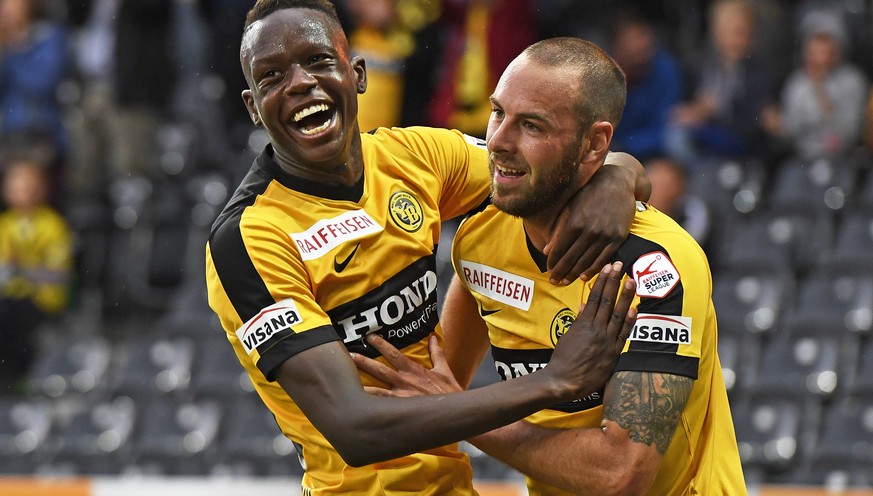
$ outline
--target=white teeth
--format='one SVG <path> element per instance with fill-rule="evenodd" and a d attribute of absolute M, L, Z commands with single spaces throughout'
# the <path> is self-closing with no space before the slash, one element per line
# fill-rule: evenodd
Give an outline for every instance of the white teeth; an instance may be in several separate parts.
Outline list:
<path fill-rule="evenodd" d="M 326 111 L 329 107 L 324 103 L 310 106 L 298 112 L 293 116 L 293 120 L 295 123 L 299 121 L 308 116 L 320 111 Z"/>
<path fill-rule="evenodd" d="M 327 129 L 330 123 L 330 118 L 321 125 L 317 127 L 309 129 L 300 129 L 300 132 L 306 135 L 311 135 L 316 134 Z"/>
<path fill-rule="evenodd" d="M 508 176 L 520 176 L 524 174 L 523 172 L 505 168 L 498 165 L 495 165 L 496 169 L 503 175 Z"/>

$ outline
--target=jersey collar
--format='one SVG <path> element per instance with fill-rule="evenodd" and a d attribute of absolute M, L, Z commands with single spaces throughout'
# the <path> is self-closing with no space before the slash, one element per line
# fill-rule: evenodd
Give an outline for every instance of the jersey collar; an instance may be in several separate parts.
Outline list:
<path fill-rule="evenodd" d="M 309 195 L 333 200 L 359 202 L 363 196 L 364 188 L 364 173 L 355 184 L 349 186 L 333 184 L 327 184 L 299 177 L 287 173 L 275 162 L 272 145 L 268 144 L 256 160 L 260 168 L 264 170 L 274 179 L 287 188 Z"/>

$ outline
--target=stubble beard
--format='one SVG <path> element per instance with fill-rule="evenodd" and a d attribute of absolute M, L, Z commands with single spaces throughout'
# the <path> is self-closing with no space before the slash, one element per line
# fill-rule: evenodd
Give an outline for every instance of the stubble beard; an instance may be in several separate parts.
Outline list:
<path fill-rule="evenodd" d="M 491 203 L 504 212 L 515 217 L 528 218 L 548 211 L 556 207 L 563 198 L 566 192 L 575 184 L 578 174 L 577 154 L 579 149 L 579 144 L 575 142 L 572 146 L 568 147 L 561 159 L 559 166 L 543 173 L 522 192 L 511 197 L 507 198 L 502 186 L 492 181 Z M 495 170 L 489 156 L 489 165 L 493 175 Z M 529 166 L 524 169 L 531 171 Z"/>

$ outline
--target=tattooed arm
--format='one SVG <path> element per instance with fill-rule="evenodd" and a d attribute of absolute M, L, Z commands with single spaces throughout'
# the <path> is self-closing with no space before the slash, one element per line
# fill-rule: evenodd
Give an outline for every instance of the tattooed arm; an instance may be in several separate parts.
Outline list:
<path fill-rule="evenodd" d="M 604 416 L 600 428 L 559 430 L 544 428 L 522 421 L 504 427 L 472 439 L 472 443 L 484 451 L 535 479 L 581 495 L 616 495 L 645 493 L 654 480 L 663 455 L 669 445 L 691 391 L 693 380 L 683 376 L 660 373 L 622 371 L 615 373 L 607 384 L 604 399 Z"/>

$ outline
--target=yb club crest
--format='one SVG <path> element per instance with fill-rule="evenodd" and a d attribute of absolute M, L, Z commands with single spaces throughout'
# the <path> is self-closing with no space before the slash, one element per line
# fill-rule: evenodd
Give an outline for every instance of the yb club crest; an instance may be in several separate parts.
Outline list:
<path fill-rule="evenodd" d="M 413 232 L 417 231 L 421 228 L 423 221 L 423 212 L 419 202 L 412 194 L 404 191 L 398 191 L 391 195 L 389 202 L 389 212 L 392 219 L 400 228 L 408 232 Z"/>
<path fill-rule="evenodd" d="M 555 346 L 562 335 L 567 332 L 575 320 L 576 316 L 569 308 L 564 308 L 555 315 L 551 324 L 550 332 L 551 342 Z"/>

